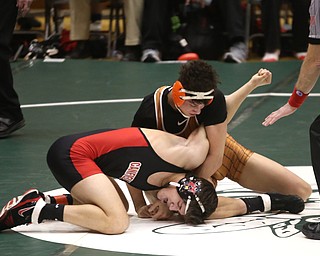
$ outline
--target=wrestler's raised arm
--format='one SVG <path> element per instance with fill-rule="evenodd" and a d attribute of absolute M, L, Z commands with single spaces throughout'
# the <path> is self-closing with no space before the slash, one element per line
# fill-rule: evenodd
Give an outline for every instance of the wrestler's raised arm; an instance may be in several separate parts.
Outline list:
<path fill-rule="evenodd" d="M 269 70 L 261 68 L 257 73 L 253 75 L 249 81 L 237 90 L 231 94 L 226 96 L 227 111 L 228 111 L 227 119 L 227 123 L 229 123 L 232 119 L 235 114 L 238 110 L 241 105 L 248 95 L 255 89 L 263 85 L 271 84 L 272 80 L 272 74 Z"/>

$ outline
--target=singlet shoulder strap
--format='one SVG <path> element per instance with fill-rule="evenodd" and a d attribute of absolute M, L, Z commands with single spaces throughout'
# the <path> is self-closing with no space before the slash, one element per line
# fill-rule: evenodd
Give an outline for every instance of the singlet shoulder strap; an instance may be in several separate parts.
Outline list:
<path fill-rule="evenodd" d="M 165 90 L 171 86 L 162 86 L 157 89 L 154 94 L 155 110 L 156 119 L 157 125 L 157 129 L 165 131 L 164 126 L 163 112 L 163 108 L 162 104 L 163 96 Z M 195 117 L 190 117 L 185 128 L 183 131 L 175 135 L 181 136 L 187 138 L 193 130 L 194 130 L 200 125 Z"/>
<path fill-rule="evenodd" d="M 164 130 L 163 117 L 163 113 L 162 102 L 163 94 L 165 90 L 166 89 L 170 87 L 171 86 L 162 86 L 156 90 L 154 94 L 155 112 L 157 125 L 157 129 L 162 130 Z"/>

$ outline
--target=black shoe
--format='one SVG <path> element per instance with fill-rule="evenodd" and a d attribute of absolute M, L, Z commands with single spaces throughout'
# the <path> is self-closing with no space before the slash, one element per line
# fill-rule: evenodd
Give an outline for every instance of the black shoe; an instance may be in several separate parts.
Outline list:
<path fill-rule="evenodd" d="M 89 41 L 88 41 L 82 40 L 84 41 L 77 41 L 77 45 L 70 53 L 66 55 L 66 58 L 71 59 L 83 59 L 87 58 L 92 57 Z"/>
<path fill-rule="evenodd" d="M 302 232 L 307 238 L 312 239 L 320 240 L 320 222 L 316 223 L 313 223 L 312 222 L 304 224 L 302 228 Z"/>
<path fill-rule="evenodd" d="M 4 138 L 9 136 L 10 134 L 19 129 L 25 126 L 25 121 L 26 120 L 22 119 L 18 121 L 13 120 L 6 118 L 4 118 L 0 117 L 0 138 Z"/>
<path fill-rule="evenodd" d="M 305 206 L 303 199 L 298 196 L 292 195 L 284 195 L 276 193 L 268 193 L 271 199 L 271 211 L 287 211 L 291 213 L 295 214 L 299 213 L 304 210 Z"/>

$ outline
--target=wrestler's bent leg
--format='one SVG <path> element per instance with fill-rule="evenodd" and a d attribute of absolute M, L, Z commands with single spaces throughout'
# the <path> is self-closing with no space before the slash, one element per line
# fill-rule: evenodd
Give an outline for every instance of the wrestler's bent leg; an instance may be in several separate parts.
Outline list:
<path fill-rule="evenodd" d="M 129 218 L 126 212 L 126 210 L 121 200 L 117 191 L 107 176 L 103 174 L 95 174 L 77 183 L 71 190 L 71 195 L 85 204 L 81 205 L 66 205 L 64 211 L 64 221 L 107 234 L 116 234 L 123 233 L 129 225 Z"/>

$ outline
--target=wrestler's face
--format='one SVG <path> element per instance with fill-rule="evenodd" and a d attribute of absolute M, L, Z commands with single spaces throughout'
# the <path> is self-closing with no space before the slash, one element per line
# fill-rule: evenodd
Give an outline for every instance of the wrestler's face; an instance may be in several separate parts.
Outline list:
<path fill-rule="evenodd" d="M 185 100 L 183 104 L 180 107 L 180 109 L 184 115 L 191 117 L 192 116 L 198 115 L 202 112 L 200 111 L 206 106 L 204 105 L 206 104 L 202 103 L 192 100 Z"/>
<path fill-rule="evenodd" d="M 185 215 L 185 209 L 186 205 L 184 201 L 179 195 L 176 188 L 170 187 L 166 187 L 168 188 L 162 188 L 157 194 L 157 198 L 163 203 L 167 204 L 168 207 L 170 211 L 178 212 L 181 215 Z"/>

